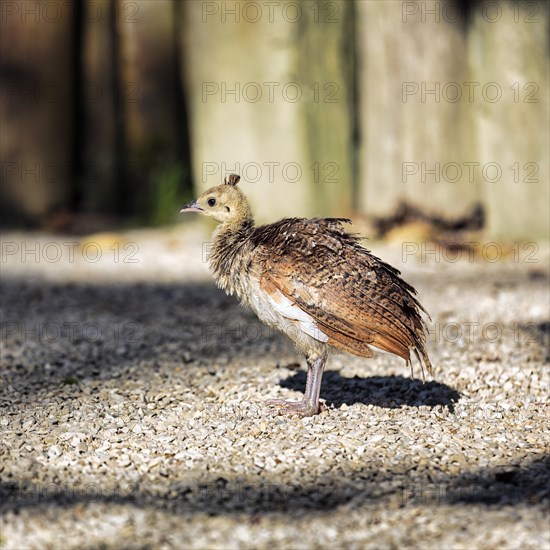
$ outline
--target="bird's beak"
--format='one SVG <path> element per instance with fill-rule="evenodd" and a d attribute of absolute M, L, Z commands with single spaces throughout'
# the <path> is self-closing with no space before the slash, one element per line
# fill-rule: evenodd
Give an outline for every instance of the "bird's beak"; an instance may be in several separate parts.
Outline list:
<path fill-rule="evenodd" d="M 180 213 L 189 212 L 203 212 L 203 209 L 198 205 L 196 201 L 191 201 L 191 202 L 184 206 L 184 207 L 180 212 Z"/>

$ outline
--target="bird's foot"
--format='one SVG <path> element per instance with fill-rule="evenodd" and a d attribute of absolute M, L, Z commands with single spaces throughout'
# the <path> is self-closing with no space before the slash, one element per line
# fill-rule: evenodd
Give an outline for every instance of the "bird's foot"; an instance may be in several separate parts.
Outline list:
<path fill-rule="evenodd" d="M 287 401 L 280 399 L 271 399 L 266 401 L 266 404 L 278 409 L 280 413 L 285 414 L 296 415 L 302 417 L 312 416 L 318 414 L 327 408 L 323 405 L 318 403 L 316 404 L 305 400 L 298 402 Z"/>

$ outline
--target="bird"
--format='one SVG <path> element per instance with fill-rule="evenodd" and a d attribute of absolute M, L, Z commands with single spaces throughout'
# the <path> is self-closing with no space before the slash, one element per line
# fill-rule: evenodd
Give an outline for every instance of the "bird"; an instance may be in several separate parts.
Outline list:
<path fill-rule="evenodd" d="M 286 218 L 266 225 L 256 226 L 249 201 L 238 186 L 241 177 L 235 173 L 225 176 L 222 184 L 210 188 L 182 208 L 180 212 L 198 212 L 219 222 L 213 233 L 210 251 L 210 269 L 218 286 L 253 310 L 262 322 L 286 335 L 306 358 L 307 372 L 305 392 L 302 401 L 268 400 L 267 404 L 279 412 L 305 417 L 321 413 L 320 392 L 324 367 L 331 352 L 346 352 L 366 358 L 374 357 L 374 348 L 400 356 L 412 368 L 411 357 L 413 352 L 419 362 L 424 380 L 424 366 L 433 375 L 426 342 L 427 326 L 422 315 L 430 316 L 418 300 L 416 290 L 402 279 L 399 271 L 374 255 L 362 245 L 360 236 L 348 232 L 344 227 L 352 221 L 345 218 Z"/>

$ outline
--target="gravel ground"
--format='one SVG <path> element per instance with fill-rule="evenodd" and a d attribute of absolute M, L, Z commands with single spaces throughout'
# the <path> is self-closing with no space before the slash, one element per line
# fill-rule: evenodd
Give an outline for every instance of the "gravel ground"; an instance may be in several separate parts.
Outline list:
<path fill-rule="evenodd" d="M 209 238 L 206 227 L 190 223 L 166 230 L 97 235 L 85 238 L 9 233 L 2 236 L 2 341 L 0 383 L 0 480 L 1 502 L 0 547 L 8 549 L 35 548 L 502 548 L 550 548 L 549 507 L 549 299 L 548 246 L 501 248 L 503 257 L 494 262 L 494 251 L 453 262 L 446 254 L 403 254 L 402 245 L 371 243 L 372 250 L 401 269 L 431 314 L 429 349 L 437 376 L 425 384 L 397 358 L 382 353 L 370 360 L 344 355 L 330 357 L 321 391 L 328 409 L 315 418 L 278 417 L 262 403 L 269 398 L 299 399 L 306 383 L 302 360 L 288 342 L 257 322 L 255 317 L 213 286 L 205 262 Z M 422 251 L 421 245 L 408 245 L 406 251 Z"/>

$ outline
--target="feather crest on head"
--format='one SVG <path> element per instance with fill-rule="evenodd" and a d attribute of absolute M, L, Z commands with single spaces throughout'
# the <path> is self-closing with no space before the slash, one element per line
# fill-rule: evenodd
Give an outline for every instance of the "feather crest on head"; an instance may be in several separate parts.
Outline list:
<path fill-rule="evenodd" d="M 240 180 L 240 176 L 236 174 L 230 174 L 224 178 L 224 184 L 234 186 L 236 186 Z"/>

